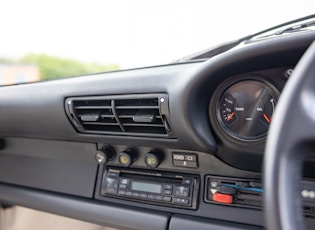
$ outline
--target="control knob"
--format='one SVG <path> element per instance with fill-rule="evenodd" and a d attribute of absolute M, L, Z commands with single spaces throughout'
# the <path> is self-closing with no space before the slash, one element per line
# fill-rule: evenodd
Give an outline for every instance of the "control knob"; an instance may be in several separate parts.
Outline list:
<path fill-rule="evenodd" d="M 150 153 L 147 153 L 145 157 L 145 161 L 146 165 L 150 167 L 155 168 L 160 164 L 160 160 L 158 156 L 154 153 L 152 152 L 148 152 Z"/>

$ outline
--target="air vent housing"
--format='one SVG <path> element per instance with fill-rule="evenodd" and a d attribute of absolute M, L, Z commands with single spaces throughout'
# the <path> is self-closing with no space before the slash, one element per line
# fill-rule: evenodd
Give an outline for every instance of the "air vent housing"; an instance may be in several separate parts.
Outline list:
<path fill-rule="evenodd" d="M 77 97 L 67 98 L 65 104 L 66 112 L 71 122 L 80 133 L 99 134 L 110 134 L 121 135 L 144 136 L 167 137 L 173 137 L 173 135 L 169 121 L 168 96 L 165 94 L 148 94 L 146 95 L 132 95 L 110 96 Z"/>

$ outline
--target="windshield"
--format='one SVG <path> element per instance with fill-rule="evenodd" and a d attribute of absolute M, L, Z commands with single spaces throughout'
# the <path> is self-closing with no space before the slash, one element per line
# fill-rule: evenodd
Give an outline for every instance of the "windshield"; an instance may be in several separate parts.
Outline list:
<path fill-rule="evenodd" d="M 52 1 L 34 0 L 11 0 L 1 2 L 0 15 L 1 34 L 0 45 L 0 85 L 6 85 L 24 83 L 72 76 L 171 63 L 187 55 L 213 46 L 218 44 L 256 33 L 267 28 L 314 13 L 315 5 L 315 0 L 278 1 L 270 0 L 261 1 L 243 0 L 237 1 L 177 0 L 159 1 L 137 0 L 91 0 L 87 1 L 73 0 L 56 0 Z"/>

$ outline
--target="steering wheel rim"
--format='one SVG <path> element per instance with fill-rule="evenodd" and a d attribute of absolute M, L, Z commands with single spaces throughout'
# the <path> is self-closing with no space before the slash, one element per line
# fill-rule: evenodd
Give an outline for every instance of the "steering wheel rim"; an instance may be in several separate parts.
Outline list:
<path fill-rule="evenodd" d="M 312 43 L 299 62 L 287 83 L 281 95 L 270 127 L 265 151 L 263 167 L 265 224 L 266 228 L 272 230 L 293 230 L 297 229 L 302 230 L 306 229 L 303 214 L 300 183 L 302 175 L 302 164 L 306 155 L 315 149 L 315 65 L 315 42 Z"/>

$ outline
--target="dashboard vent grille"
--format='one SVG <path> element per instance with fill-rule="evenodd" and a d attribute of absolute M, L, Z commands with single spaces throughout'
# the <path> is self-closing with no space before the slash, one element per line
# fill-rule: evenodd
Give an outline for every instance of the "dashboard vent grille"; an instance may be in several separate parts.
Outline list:
<path fill-rule="evenodd" d="M 101 134 L 113 134 L 143 136 L 151 136 L 172 137 L 172 132 L 169 123 L 167 119 L 169 115 L 168 108 L 168 97 L 164 94 L 160 94 L 156 95 L 136 95 L 120 96 L 80 97 L 75 97 L 66 99 L 66 111 L 69 118 L 78 131 L 82 133 Z"/>

